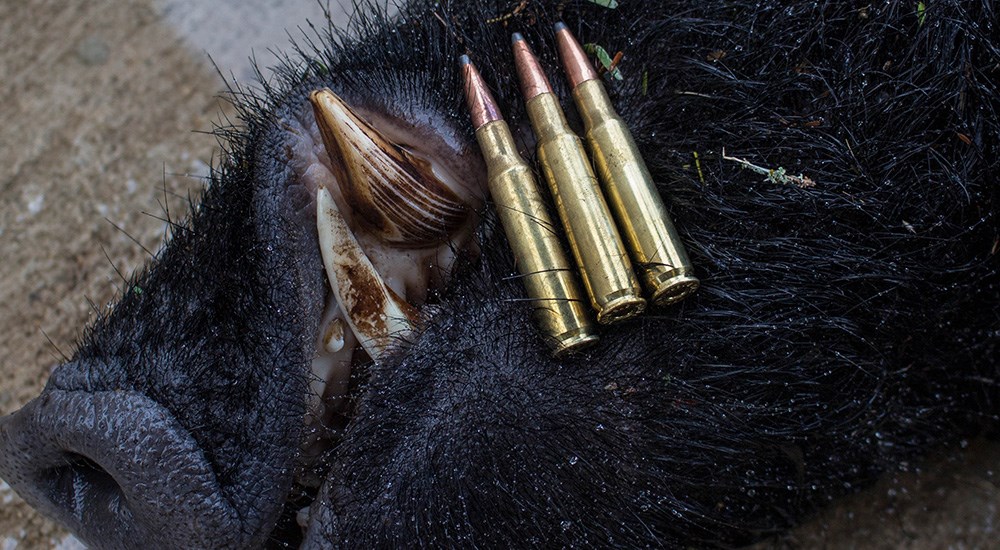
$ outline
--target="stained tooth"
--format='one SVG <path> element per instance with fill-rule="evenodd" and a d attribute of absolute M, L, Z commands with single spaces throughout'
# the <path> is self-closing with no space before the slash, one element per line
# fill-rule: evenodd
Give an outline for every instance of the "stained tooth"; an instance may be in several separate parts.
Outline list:
<path fill-rule="evenodd" d="M 335 353 L 339 351 L 343 348 L 345 342 L 344 337 L 344 329 L 342 319 L 334 319 L 328 326 L 324 334 L 323 342 L 325 350 L 330 353 Z"/>
<path fill-rule="evenodd" d="M 427 161 L 414 156 L 404 148 L 394 143 L 356 114 L 332 90 L 315 90 L 310 97 L 316 118 L 334 173 L 345 199 L 361 221 L 383 241 L 399 246 L 420 247 L 443 242 L 467 221 L 470 209 L 435 173 Z"/>
<path fill-rule="evenodd" d="M 360 246 L 329 192 L 324 188 L 320 188 L 317 194 L 317 224 L 322 257 L 331 288 L 345 314 L 348 325 L 352 330 L 367 353 L 377 362 L 393 342 L 412 333 L 418 313 L 388 287 Z"/>

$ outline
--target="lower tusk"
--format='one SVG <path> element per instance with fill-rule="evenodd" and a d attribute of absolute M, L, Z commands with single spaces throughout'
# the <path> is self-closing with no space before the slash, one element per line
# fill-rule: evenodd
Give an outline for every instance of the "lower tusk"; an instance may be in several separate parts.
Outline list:
<path fill-rule="evenodd" d="M 329 192 L 324 188 L 319 188 L 317 195 L 317 225 L 321 253 L 331 289 L 345 314 L 348 325 L 356 335 L 361 345 L 373 360 L 378 361 L 395 342 L 411 334 L 417 318 L 417 311 L 389 288 L 376 270 L 356 239 Z"/>

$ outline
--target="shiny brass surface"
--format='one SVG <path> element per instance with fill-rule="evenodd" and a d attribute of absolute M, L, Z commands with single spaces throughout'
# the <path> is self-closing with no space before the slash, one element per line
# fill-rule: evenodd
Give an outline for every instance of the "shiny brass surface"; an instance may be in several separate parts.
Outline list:
<path fill-rule="evenodd" d="M 542 93 L 527 101 L 526 106 L 538 144 L 539 161 L 553 197 L 586 290 L 596 311 L 598 323 L 607 324 L 630 318 L 642 312 L 646 305 L 626 250 L 590 165 L 580 138 L 569 128 L 554 93 Z"/>
<path fill-rule="evenodd" d="M 560 245 L 555 227 L 547 211 L 543 197 L 531 169 L 519 154 L 507 124 L 502 119 L 483 124 L 475 133 L 487 167 L 489 189 L 512 249 L 522 280 L 533 303 L 535 320 L 546 335 L 556 357 L 588 347 L 598 341 L 582 294 L 577 285 L 573 271 Z"/>
<path fill-rule="evenodd" d="M 632 136 L 627 126 L 614 109 L 600 79 L 583 81 L 572 91 L 575 103 L 584 123 L 586 140 L 591 152 L 596 171 L 604 185 L 605 194 L 644 283 L 650 291 L 652 301 L 657 305 L 663 306 L 678 302 L 698 288 L 699 284 L 680 238 L 672 222 Z"/>

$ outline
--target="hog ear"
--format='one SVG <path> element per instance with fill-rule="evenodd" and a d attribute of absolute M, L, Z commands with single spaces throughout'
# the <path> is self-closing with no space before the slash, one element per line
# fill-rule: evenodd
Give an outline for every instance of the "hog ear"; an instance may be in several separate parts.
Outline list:
<path fill-rule="evenodd" d="M 260 515 L 251 496 L 224 490 L 199 444 L 166 408 L 143 394 L 132 391 L 70 391 L 53 388 L 51 383 L 43 393 L 17 412 L 0 420 L 0 474 L 27 502 L 67 526 L 92 547 L 173 548 L 244 547 L 259 543 Z"/>

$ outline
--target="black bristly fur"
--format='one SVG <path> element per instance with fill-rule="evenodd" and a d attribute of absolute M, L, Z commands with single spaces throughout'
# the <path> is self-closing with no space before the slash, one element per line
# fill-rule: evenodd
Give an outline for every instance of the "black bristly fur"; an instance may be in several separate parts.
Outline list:
<path fill-rule="evenodd" d="M 369 373 L 360 385 L 355 416 L 329 460 L 333 465 L 310 513 L 309 545 L 346 547 L 734 545 L 784 530 L 839 495 L 857 490 L 896 465 L 980 430 L 995 420 L 1000 336 L 998 238 L 1000 151 L 1000 40 L 994 1 L 930 1 L 919 14 L 913 2 L 679 1 L 622 3 L 613 11 L 582 1 L 474 2 L 411 2 L 396 20 L 376 11 L 356 16 L 349 34 L 321 30 L 256 93 L 234 93 L 246 128 L 225 130 L 229 153 L 197 211 L 166 249 L 49 383 L 55 388 L 134 389 L 166 407 L 199 443 L 238 519 L 214 542 L 258 544 L 273 526 L 292 481 L 321 279 L 313 236 L 299 233 L 309 205 L 302 193 L 280 194 L 289 179 L 281 120 L 303 109 L 308 90 L 328 85 L 351 102 L 411 121 L 429 111 L 450 121 L 471 145 L 456 58 L 469 52 L 491 85 L 512 127 L 527 127 L 510 56 L 510 32 L 522 32 L 538 54 L 559 94 L 568 97 L 554 49 L 552 23 L 563 19 L 581 40 L 624 53 L 622 82 L 605 80 L 620 111 L 633 130 L 704 283 L 685 303 L 603 330 L 600 346 L 563 363 L 551 360 L 532 324 L 501 232 L 485 231 L 482 261 L 445 290 L 423 333 Z M 810 177 L 813 188 L 771 181 L 721 156 Z"/>
<path fill-rule="evenodd" d="M 489 244 L 480 275 L 457 283 L 430 327 L 402 358 L 375 368 L 314 515 L 313 541 L 338 541 L 346 547 L 458 544 L 462 546 L 708 544 L 739 544 L 785 529 L 836 495 L 852 492 L 901 462 L 976 431 L 995 418 L 998 332 L 997 211 L 999 54 L 993 2 L 930 2 L 922 23 L 912 3 L 778 2 L 623 2 L 614 12 L 572 1 L 565 8 L 534 2 L 505 25 L 485 21 L 514 9 L 514 3 L 441 4 L 404 19 L 386 48 L 384 32 L 349 52 L 348 66 L 372 67 L 386 50 L 430 71 L 415 86 L 438 109 L 464 114 L 453 58 L 471 52 L 514 126 L 527 126 L 509 54 L 510 31 L 524 32 L 563 98 L 567 96 L 554 48 L 550 24 L 563 17 L 581 40 L 624 52 L 624 82 L 608 81 L 615 101 L 636 135 L 705 283 L 686 303 L 606 331 L 597 350 L 561 365 L 548 359 L 531 329 L 501 238 Z M 775 183 L 720 157 L 725 153 L 813 179 L 812 188 Z M 332 74 L 340 74 L 336 57 L 327 57 Z"/>

